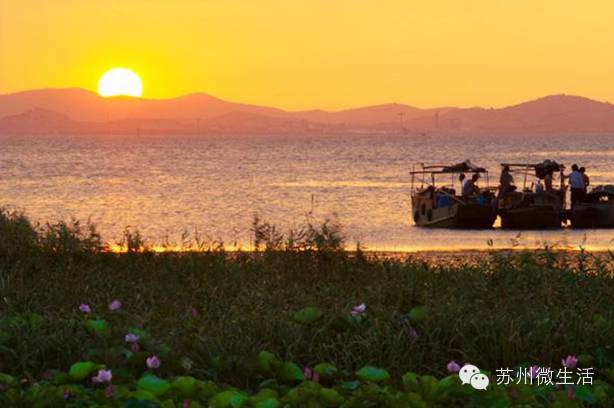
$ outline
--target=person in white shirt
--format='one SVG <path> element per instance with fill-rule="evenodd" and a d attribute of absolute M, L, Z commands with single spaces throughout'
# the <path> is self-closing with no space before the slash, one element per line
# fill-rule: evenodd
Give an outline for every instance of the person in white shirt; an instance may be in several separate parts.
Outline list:
<path fill-rule="evenodd" d="M 465 181 L 462 188 L 462 196 L 464 197 L 468 197 L 470 196 L 479 194 L 480 190 L 478 186 L 476 184 L 479 178 L 479 176 L 477 173 L 473 175 L 471 179 Z"/>
<path fill-rule="evenodd" d="M 584 177 L 578 168 L 577 164 L 572 164 L 572 173 L 569 175 L 564 177 L 569 179 L 571 194 L 571 203 L 572 207 L 577 203 L 582 201 L 584 197 L 585 190 L 585 182 Z"/>

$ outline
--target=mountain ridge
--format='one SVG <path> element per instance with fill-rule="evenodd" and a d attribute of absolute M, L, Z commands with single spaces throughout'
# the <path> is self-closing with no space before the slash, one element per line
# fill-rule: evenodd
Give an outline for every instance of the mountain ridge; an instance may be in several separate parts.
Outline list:
<path fill-rule="evenodd" d="M 79 88 L 47 88 L 0 95 L 0 134 L 55 133 L 79 132 L 84 133 L 141 133 L 145 131 L 157 134 L 210 134 L 214 133 L 269 134 L 335 133 L 340 132 L 373 133 L 402 133 L 420 135 L 426 133 L 486 133 L 499 134 L 522 133 L 537 134 L 560 133 L 614 133 L 614 105 L 575 95 L 554 94 L 499 108 L 471 107 L 467 108 L 450 106 L 423 108 L 397 103 L 391 103 L 337 110 L 316 109 L 291 111 L 278 108 L 227 101 L 205 93 L 193 93 L 167 99 L 156 99 L 121 97 L 104 98 L 93 92 Z"/>

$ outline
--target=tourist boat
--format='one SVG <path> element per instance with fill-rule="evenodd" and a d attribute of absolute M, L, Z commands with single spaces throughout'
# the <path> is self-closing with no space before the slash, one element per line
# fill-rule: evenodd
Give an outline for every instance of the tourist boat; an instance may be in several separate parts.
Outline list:
<path fill-rule="evenodd" d="M 413 218 L 415 225 L 422 227 L 438 228 L 483 229 L 492 227 L 497 215 L 494 200 L 494 194 L 486 188 L 483 193 L 476 197 L 464 197 L 457 195 L 454 186 L 459 174 L 485 174 L 487 179 L 488 174 L 485 169 L 474 165 L 469 160 L 456 165 L 448 166 L 441 165 L 429 166 L 421 165 L 421 170 L 411 172 L 411 193 Z M 451 176 L 451 184 L 445 185 L 438 185 L 435 178 L 444 176 Z M 420 186 L 414 189 L 416 178 L 420 178 Z"/>
<path fill-rule="evenodd" d="M 601 185 L 593 188 L 590 192 L 586 194 L 583 201 L 575 204 L 569 212 L 569 218 L 573 228 L 614 228 L 614 185 Z"/>
<path fill-rule="evenodd" d="M 561 179 L 561 189 L 553 192 L 541 191 L 534 191 L 533 185 L 527 187 L 527 176 L 532 173 L 539 179 L 543 179 L 548 171 L 561 172 L 565 167 L 551 160 L 547 160 L 542 163 L 534 164 L 517 164 L 503 163 L 501 167 L 508 166 L 512 174 L 521 174 L 524 178 L 522 190 L 499 194 L 498 203 L 498 213 L 501 219 L 501 227 L 505 229 L 551 229 L 560 228 L 564 215 L 564 206 L 565 188 Z"/>

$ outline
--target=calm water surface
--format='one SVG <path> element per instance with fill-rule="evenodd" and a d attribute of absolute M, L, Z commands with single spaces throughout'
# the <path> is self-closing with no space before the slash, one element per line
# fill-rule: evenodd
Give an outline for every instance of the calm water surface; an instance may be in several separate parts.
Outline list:
<path fill-rule="evenodd" d="M 468 159 L 491 170 L 491 185 L 497 181 L 501 161 L 520 162 L 554 159 L 567 165 L 574 163 L 586 166 L 593 184 L 614 183 L 614 136 L 512 138 L 440 136 L 351 136 L 282 138 L 278 137 L 141 138 L 79 136 L 73 137 L 0 138 L 0 205 L 24 210 L 32 219 L 42 222 L 74 217 L 81 220 L 92 219 L 108 242 L 116 242 L 126 226 L 137 227 L 150 242 L 179 241 L 182 231 L 192 232 L 196 229 L 204 236 L 247 248 L 250 244 L 250 224 L 255 214 L 285 230 L 301 224 L 310 210 L 317 221 L 333 216 L 342 224 L 351 244 L 358 240 L 373 250 L 404 250 L 485 249 L 489 239 L 498 247 L 554 245 L 577 248 L 580 244 L 591 249 L 613 248 L 614 230 L 568 230 L 518 233 L 496 229 L 484 231 L 427 230 L 413 227 L 410 215 L 410 171 L 413 163 L 453 163 Z"/>

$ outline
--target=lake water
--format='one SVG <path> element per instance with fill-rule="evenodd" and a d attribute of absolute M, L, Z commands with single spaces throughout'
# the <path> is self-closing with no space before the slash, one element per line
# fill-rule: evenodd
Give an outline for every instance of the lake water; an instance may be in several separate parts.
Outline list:
<path fill-rule="evenodd" d="M 333 216 L 341 223 L 351 246 L 358 240 L 369 249 L 402 251 L 486 249 L 488 239 L 497 247 L 532 247 L 547 244 L 573 248 L 582 245 L 590 249 L 607 249 L 613 246 L 614 230 L 563 230 L 521 233 L 497 229 L 482 231 L 428 230 L 413 227 L 411 217 L 409 172 L 415 163 L 455 163 L 468 159 L 489 169 L 491 185 L 496 185 L 501 162 L 535 162 L 550 158 L 569 166 L 573 163 L 586 166 L 593 184 L 614 183 L 614 136 L 560 137 L 531 137 L 387 136 L 283 137 L 138 138 L 114 137 L 46 137 L 0 138 L 0 205 L 23 210 L 34 220 L 42 222 L 74 217 L 81 220 L 91 219 L 109 242 L 116 242 L 126 226 L 137 227 L 150 243 L 179 242 L 182 231 L 192 232 L 196 229 L 204 236 L 248 248 L 250 244 L 250 227 L 255 213 L 284 231 L 302 223 L 310 210 L 317 221 Z"/>

